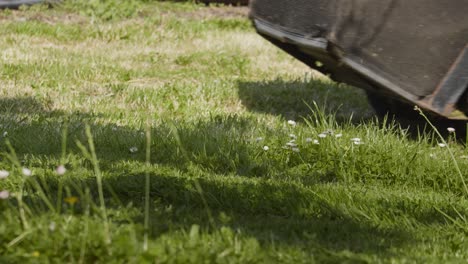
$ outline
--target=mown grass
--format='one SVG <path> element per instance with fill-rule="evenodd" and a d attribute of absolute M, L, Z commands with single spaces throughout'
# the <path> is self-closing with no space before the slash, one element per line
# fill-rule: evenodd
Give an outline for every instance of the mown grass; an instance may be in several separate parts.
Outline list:
<path fill-rule="evenodd" d="M 257 36 L 240 9 L 197 6 L 192 3 L 129 1 L 127 5 L 109 1 L 69 1 L 50 9 L 40 5 L 21 11 L 0 11 L 0 79 L 1 169 L 9 172 L 9 177 L 0 180 L 0 190 L 9 190 L 10 198 L 0 200 L 0 263 L 44 262 L 115 263 L 252 263 L 279 262 L 290 263 L 385 262 L 462 263 L 468 260 L 467 194 L 464 187 L 468 165 L 465 146 L 455 142 L 453 133 L 446 140 L 455 157 L 455 163 L 439 138 L 432 134 L 410 134 L 391 121 L 377 121 L 367 104 L 363 93 L 353 88 L 336 84 L 313 72 Z M 149 212 L 145 214 L 145 187 L 149 190 Z M 147 153 L 147 125 L 151 134 L 149 164 Z M 63 164 L 68 171 L 58 176 L 56 167 Z M 23 176 L 22 167 L 32 170 L 32 176 Z M 91 137 L 85 131 L 89 124 Z"/>

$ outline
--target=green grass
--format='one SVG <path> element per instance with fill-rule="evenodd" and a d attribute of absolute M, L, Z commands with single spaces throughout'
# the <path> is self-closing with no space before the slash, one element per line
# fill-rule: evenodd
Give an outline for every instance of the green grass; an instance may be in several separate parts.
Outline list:
<path fill-rule="evenodd" d="M 0 190 L 9 190 L 10 198 L 0 200 L 0 263 L 338 263 L 465 263 L 468 259 L 468 194 L 464 188 L 468 169 L 467 150 L 451 136 L 446 139 L 455 159 L 451 158 L 448 148 L 438 146 L 442 141 L 432 133 L 414 135 L 390 121 L 377 121 L 366 101 L 364 92 L 329 81 L 283 53 L 255 34 L 242 10 L 224 7 L 207 7 L 190 3 L 131 1 L 121 4 L 116 1 L 79 1 L 69 0 L 50 9 L 40 5 L 16 11 L 0 11 L 0 133 L 0 169 L 8 171 L 10 176 L 0 180 Z M 68 169 L 64 175 L 57 175 L 55 169 L 62 164 Z M 22 175 L 22 167 L 32 170 L 30 177 Z M 363 144 L 355 145 L 352 138 L 360 138 Z M 297 126 L 289 125 L 287 120 L 296 120 Z M 151 137 L 147 143 L 147 124 Z M 327 131 L 325 139 L 318 136 Z"/>

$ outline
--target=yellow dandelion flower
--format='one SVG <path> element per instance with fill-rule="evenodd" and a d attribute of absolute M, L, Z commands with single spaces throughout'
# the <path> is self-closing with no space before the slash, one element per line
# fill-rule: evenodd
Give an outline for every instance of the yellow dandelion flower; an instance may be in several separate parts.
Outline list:
<path fill-rule="evenodd" d="M 73 205 L 79 201 L 79 198 L 75 196 L 69 196 L 71 197 L 67 197 L 63 200 L 67 203 L 71 205 Z"/>

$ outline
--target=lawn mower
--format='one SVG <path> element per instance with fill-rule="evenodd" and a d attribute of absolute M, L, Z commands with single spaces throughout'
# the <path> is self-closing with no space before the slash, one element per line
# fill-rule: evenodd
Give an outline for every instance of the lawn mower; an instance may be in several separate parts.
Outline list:
<path fill-rule="evenodd" d="M 468 120 L 468 0 L 454 0 L 448 1 L 430 0 L 250 0 L 250 17 L 258 33 L 272 43 L 314 69 L 328 75 L 331 79 L 365 89 L 371 104 L 379 114 L 393 113 L 399 115 L 405 115 L 416 106 L 444 119 Z"/>

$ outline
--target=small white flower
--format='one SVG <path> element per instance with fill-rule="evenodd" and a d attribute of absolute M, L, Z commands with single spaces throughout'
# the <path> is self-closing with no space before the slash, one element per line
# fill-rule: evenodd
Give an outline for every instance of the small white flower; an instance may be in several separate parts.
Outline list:
<path fill-rule="evenodd" d="M 358 145 L 362 145 L 365 143 L 361 141 L 353 141 L 353 144 Z"/>
<path fill-rule="evenodd" d="M 49 225 L 49 229 L 51 232 L 55 231 L 56 227 L 56 224 L 53 220 Z"/>
<path fill-rule="evenodd" d="M 129 149 L 130 153 L 136 153 L 138 150 L 138 148 L 134 146 Z"/>
<path fill-rule="evenodd" d="M 327 136 L 327 134 L 323 133 L 322 133 L 317 136 L 320 138 L 326 138 Z"/>
<path fill-rule="evenodd" d="M 264 151 L 268 151 L 269 149 L 269 147 L 268 146 L 264 146 L 263 149 Z"/>
<path fill-rule="evenodd" d="M 438 143 L 438 146 L 442 148 L 446 147 L 447 145 L 444 143 Z"/>
<path fill-rule="evenodd" d="M 341 138 L 342 136 L 342 134 L 340 133 L 338 134 L 336 134 L 335 137 L 337 138 Z"/>
<path fill-rule="evenodd" d="M 6 131 L 4 131 L 2 135 L 4 136 L 2 137 L 7 137 L 8 136 L 8 132 Z"/>
<path fill-rule="evenodd" d="M 314 139 L 313 142 L 313 144 L 318 145 L 320 144 L 319 141 L 320 140 Z"/>
<path fill-rule="evenodd" d="M 455 128 L 451 127 L 448 127 L 447 130 L 449 133 L 454 133 L 455 132 Z"/>
<path fill-rule="evenodd" d="M 308 143 L 314 142 L 313 141 L 313 139 L 311 138 L 306 138 L 305 142 L 306 141 Z"/>
<path fill-rule="evenodd" d="M 60 175 L 64 175 L 66 172 L 67 171 L 65 166 L 63 165 L 59 165 L 56 169 L 56 174 L 62 176 Z"/>
<path fill-rule="evenodd" d="M 296 144 L 292 142 L 288 142 L 287 144 L 286 142 L 286 146 L 293 148 L 298 146 L 296 145 L 298 144 Z"/>
<path fill-rule="evenodd" d="M 9 176 L 9 172 L 5 170 L 0 170 L 0 179 L 4 179 L 8 177 Z"/>
<path fill-rule="evenodd" d="M 25 176 L 30 176 L 32 175 L 32 171 L 30 169 L 26 168 L 22 168 L 22 174 Z"/>
<path fill-rule="evenodd" d="M 289 137 L 293 139 L 296 139 L 298 137 L 294 134 L 289 134 Z"/>
<path fill-rule="evenodd" d="M 294 152 L 300 152 L 299 148 L 295 147 L 293 147 L 292 150 Z"/>
<path fill-rule="evenodd" d="M 292 126 L 296 126 L 296 122 L 292 120 L 288 120 L 287 123 Z"/>
<path fill-rule="evenodd" d="M 359 142 L 362 140 L 359 138 L 352 138 L 351 141 L 355 142 Z"/>
<path fill-rule="evenodd" d="M 5 190 L 1 191 L 0 192 L 0 199 L 4 199 L 2 200 L 8 199 L 10 195 L 9 191 Z"/>
<path fill-rule="evenodd" d="M 263 138 L 261 137 L 257 137 L 256 139 L 256 143 L 257 142 L 263 141 Z"/>

